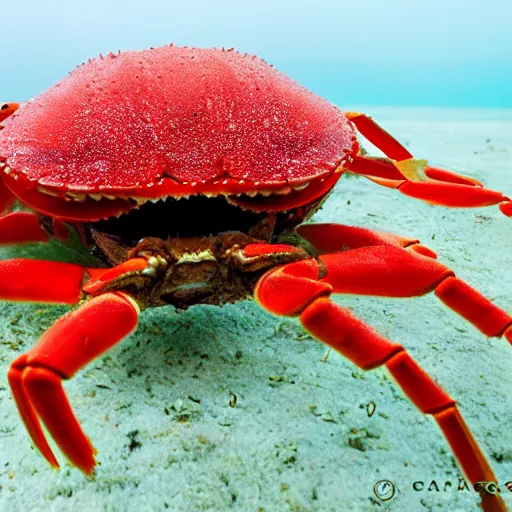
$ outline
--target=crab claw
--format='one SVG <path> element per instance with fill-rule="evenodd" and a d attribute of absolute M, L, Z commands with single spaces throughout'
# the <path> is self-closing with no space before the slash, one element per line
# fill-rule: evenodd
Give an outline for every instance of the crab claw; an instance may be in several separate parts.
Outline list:
<path fill-rule="evenodd" d="M 96 463 L 95 458 L 96 450 L 82 429 L 72 410 L 62 385 L 62 380 L 72 377 L 78 370 L 110 348 L 133 330 L 136 326 L 138 318 L 138 307 L 130 297 L 121 293 L 107 293 L 92 299 L 73 312 L 63 316 L 46 332 L 32 350 L 14 361 L 8 373 L 8 378 L 17 407 L 30 436 L 40 452 L 55 469 L 60 466 L 44 435 L 41 425 L 41 421 L 62 451 L 72 464 L 88 475 L 92 475 Z"/>

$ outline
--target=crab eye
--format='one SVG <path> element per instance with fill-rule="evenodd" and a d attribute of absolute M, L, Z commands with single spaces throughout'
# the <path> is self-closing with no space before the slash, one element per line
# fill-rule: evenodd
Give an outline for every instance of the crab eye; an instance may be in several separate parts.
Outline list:
<path fill-rule="evenodd" d="M 4 110 L 10 107 L 9 106 L 6 102 L 5 104 L 3 104 L 0 108 L 0 110 Z"/>

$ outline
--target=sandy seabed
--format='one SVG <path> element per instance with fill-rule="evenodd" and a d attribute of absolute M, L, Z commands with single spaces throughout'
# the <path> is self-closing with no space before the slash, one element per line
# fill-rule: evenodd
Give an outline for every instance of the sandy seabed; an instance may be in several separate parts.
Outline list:
<path fill-rule="evenodd" d="M 65 384 L 79 420 L 99 451 L 97 476 L 90 482 L 63 460 L 61 472 L 54 472 L 31 446 L 11 398 L 5 376 L 10 361 L 33 345 L 46 328 L 69 308 L 40 305 L 2 303 L 0 321 L 0 511 L 257 511 L 478 511 L 476 492 L 458 489 L 461 474 L 435 420 L 422 414 L 402 395 L 385 369 L 363 372 L 334 352 L 324 361 L 327 348 L 305 334 L 297 320 L 272 317 L 250 301 L 218 308 L 197 306 L 179 314 L 169 307 L 143 312 L 138 331 Z M 500 482 L 512 481 L 512 347 L 503 339 L 488 339 L 430 295 L 413 299 L 387 299 L 337 295 L 336 299 L 390 338 L 403 344 L 423 367 L 458 401 L 461 411 L 492 464 Z M 506 310 L 512 311 L 512 222 L 495 207 L 453 210 L 430 206 L 358 177 L 343 178 L 314 220 L 364 226 L 419 238 L 438 253 L 440 260 Z M 429 158 L 430 163 L 480 178 L 488 188 L 512 194 L 512 110 L 489 110 L 374 108 L 367 110 L 418 157 Z M 71 259 L 69 254 L 54 245 L 1 249 L 1 258 L 20 257 Z M 375 497 L 373 487 L 378 480 L 391 480 L 397 488 L 394 498 L 384 502 Z M 504 499 L 512 506 L 512 493 L 504 490 Z M 375 404 L 374 414 L 368 415 L 369 403 Z"/>

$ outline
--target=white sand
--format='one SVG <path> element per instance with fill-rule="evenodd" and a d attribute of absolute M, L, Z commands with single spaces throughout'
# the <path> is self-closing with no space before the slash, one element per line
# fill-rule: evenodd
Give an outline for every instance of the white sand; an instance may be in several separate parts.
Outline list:
<path fill-rule="evenodd" d="M 335 353 L 322 363 L 326 348 L 304 334 L 297 320 L 271 317 L 251 301 L 221 308 L 196 307 L 179 314 L 166 308 L 144 312 L 137 332 L 69 382 L 65 386 L 80 420 L 96 446 L 100 463 L 95 481 L 90 482 L 63 461 L 61 473 L 53 472 L 32 447 L 11 400 L 5 376 L 10 361 L 27 349 L 66 308 L 20 304 L 2 304 L 0 342 L 0 511 L 82 511 L 209 510 L 277 511 L 478 510 L 475 492 L 457 491 L 459 471 L 435 421 L 417 412 L 382 369 L 364 373 Z M 492 463 L 500 482 L 512 481 L 512 349 L 504 339 L 488 339 L 431 296 L 400 300 L 344 296 L 336 298 L 385 334 L 407 346 L 414 358 L 456 398 L 466 419 Z M 418 237 L 461 277 L 512 312 L 512 223 L 494 207 L 472 210 L 438 209 L 361 179 L 343 179 L 315 220 L 360 225 Z M 418 156 L 481 179 L 488 187 L 512 193 L 512 111 L 372 108 L 370 112 Z M 390 479 L 399 487 L 396 497 L 382 504 L 373 495 L 372 487 L 378 479 Z M 1 256 L 55 257 L 56 250 L 42 247 L 2 250 Z M 180 400 L 188 422 L 176 420 Z M 375 402 L 376 412 L 368 418 L 366 403 Z M 413 491 L 412 483 L 425 481 L 424 491 Z M 239 397 L 235 407 L 230 407 L 230 391 Z M 434 479 L 441 491 L 426 489 Z M 504 496 L 512 506 L 512 491 Z M 445 481 L 454 484 L 444 492 Z"/>

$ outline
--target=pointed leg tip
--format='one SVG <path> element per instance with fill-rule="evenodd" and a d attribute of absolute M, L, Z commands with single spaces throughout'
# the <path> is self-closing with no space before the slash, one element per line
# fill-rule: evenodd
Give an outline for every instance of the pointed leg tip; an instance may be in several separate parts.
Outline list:
<path fill-rule="evenodd" d="M 97 463 L 96 459 L 97 449 L 89 442 L 89 450 L 73 458 L 69 458 L 70 463 L 78 468 L 88 479 L 94 479 Z"/>
<path fill-rule="evenodd" d="M 37 445 L 36 447 L 40 452 L 44 458 L 45 458 L 52 468 L 58 471 L 60 470 L 60 465 L 54 455 L 53 452 L 48 453 L 45 451 L 43 452 Z"/>
<path fill-rule="evenodd" d="M 81 470 L 86 478 L 90 481 L 94 481 L 96 476 L 96 461 L 94 461 L 94 463 L 92 467 L 86 468 L 81 469 Z"/>

